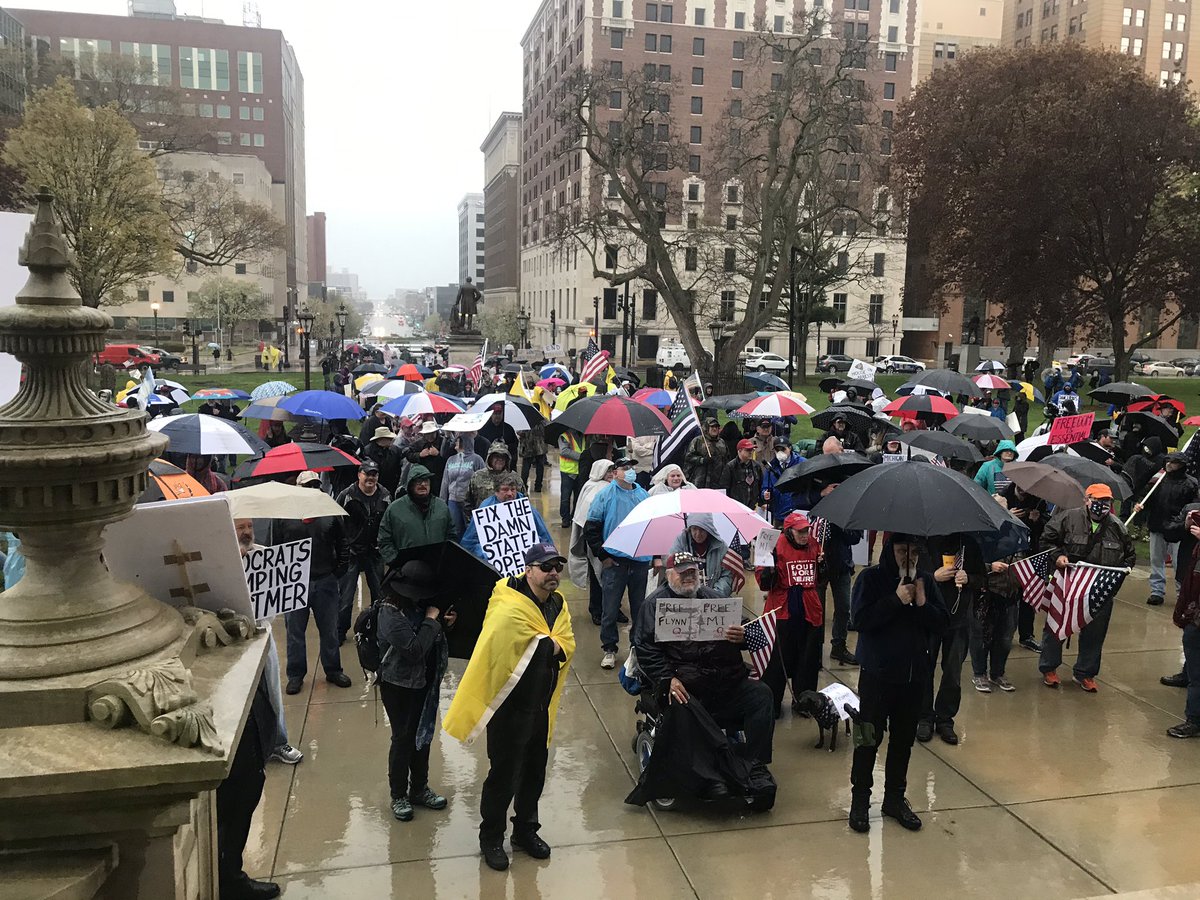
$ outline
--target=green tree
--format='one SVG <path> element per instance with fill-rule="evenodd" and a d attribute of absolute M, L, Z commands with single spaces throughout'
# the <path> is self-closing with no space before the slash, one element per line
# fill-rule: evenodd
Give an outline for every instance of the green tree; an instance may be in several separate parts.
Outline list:
<path fill-rule="evenodd" d="M 424 318 L 423 327 L 424 332 L 429 335 L 438 335 L 444 330 L 444 321 L 441 316 L 436 313 L 431 313 Z"/>
<path fill-rule="evenodd" d="M 136 131 L 113 106 L 88 109 L 80 104 L 69 82 L 61 78 L 54 86 L 39 90 L 27 104 L 24 122 L 9 134 L 3 158 L 23 175 L 27 192 L 44 184 L 54 194 L 54 208 L 73 254 L 70 277 L 86 305 L 95 307 L 104 302 L 122 302 L 124 289 L 172 269 L 173 243 L 153 162 L 138 149 Z"/>
<path fill-rule="evenodd" d="M 518 305 L 516 300 L 499 303 L 491 302 L 481 305 L 480 311 L 475 320 L 482 336 L 487 340 L 491 351 L 500 352 L 507 343 L 516 346 L 519 340 L 519 330 L 517 325 Z"/>
<path fill-rule="evenodd" d="M 220 330 L 228 333 L 228 346 L 233 347 L 236 327 L 244 322 L 259 320 L 267 313 L 268 299 L 255 284 L 229 277 L 215 276 L 205 280 L 197 294 L 190 301 L 190 315 L 194 318 L 210 320 L 219 324 Z"/>

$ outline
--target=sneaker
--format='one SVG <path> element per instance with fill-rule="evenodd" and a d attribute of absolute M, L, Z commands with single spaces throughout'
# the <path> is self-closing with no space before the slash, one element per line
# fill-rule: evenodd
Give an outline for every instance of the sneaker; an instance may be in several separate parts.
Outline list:
<path fill-rule="evenodd" d="M 300 692 L 303 686 L 303 678 L 289 678 L 285 687 L 285 693 L 289 695 L 294 695 Z"/>
<path fill-rule="evenodd" d="M 603 656 L 601 662 L 601 668 L 610 670 L 615 668 L 616 660 L 616 654 L 612 651 L 606 651 Z"/>
<path fill-rule="evenodd" d="M 573 527 L 573 523 L 569 520 L 565 520 L 559 525 L 562 529 L 570 531 Z"/>
<path fill-rule="evenodd" d="M 433 810 L 441 810 L 446 808 L 447 804 L 447 798 L 438 794 L 427 786 L 419 795 L 409 797 L 412 804 L 421 806 Z"/>
<path fill-rule="evenodd" d="M 981 693 L 992 693 L 992 685 L 988 678 L 984 676 L 972 676 L 972 684 L 977 691 Z"/>
<path fill-rule="evenodd" d="M 1200 736 L 1200 724 L 1188 721 L 1170 727 L 1167 731 L 1168 736 L 1175 738 L 1185 739 Z"/>
<path fill-rule="evenodd" d="M 916 734 L 917 741 L 924 743 L 928 742 L 932 739 L 933 731 L 933 723 L 929 721 L 923 720 L 918 723 Z"/>
<path fill-rule="evenodd" d="M 412 820 L 414 816 L 414 809 L 412 804 L 407 797 L 392 799 L 391 808 L 394 816 L 397 820 L 406 822 Z"/>
<path fill-rule="evenodd" d="M 1013 692 L 1017 689 L 1005 676 L 1001 675 L 990 679 L 991 683 L 1002 691 L 1007 692 Z"/>
<path fill-rule="evenodd" d="M 1147 602 L 1147 605 L 1154 606 L 1158 606 L 1163 605 L 1164 601 L 1164 597 L 1160 595 L 1151 595 L 1146 602 Z"/>
<path fill-rule="evenodd" d="M 1074 675 L 1072 680 L 1086 692 L 1093 693 L 1097 693 L 1098 689 L 1097 685 L 1094 679 L 1089 677 L 1080 678 Z"/>
<path fill-rule="evenodd" d="M 904 797 L 897 800 L 885 799 L 882 805 L 881 811 L 884 816 L 896 819 L 903 828 L 912 831 L 921 830 L 922 821 L 912 809 L 908 801 Z"/>
<path fill-rule="evenodd" d="M 303 758 L 303 753 L 289 744 L 285 743 L 273 749 L 270 755 L 270 759 L 279 761 L 289 765 L 297 765 Z"/>
<path fill-rule="evenodd" d="M 1160 683 L 1165 686 L 1187 688 L 1189 684 L 1189 680 L 1185 671 L 1179 671 L 1181 672 L 1171 675 L 1160 677 Z"/>
<path fill-rule="evenodd" d="M 505 871 L 509 866 L 509 858 L 502 845 L 496 843 L 495 845 L 481 846 L 481 853 L 487 865 L 492 869 L 498 871 Z"/>
<path fill-rule="evenodd" d="M 1019 644 L 1022 647 L 1035 653 L 1041 653 L 1041 643 L 1031 636 L 1020 639 Z"/>
<path fill-rule="evenodd" d="M 511 839 L 513 848 L 524 850 L 531 857 L 537 859 L 548 859 L 551 855 L 551 847 L 536 833 L 519 834 L 514 832 Z"/>
<path fill-rule="evenodd" d="M 350 678 L 343 672 L 326 673 L 326 681 L 329 683 L 341 688 L 349 688 L 352 683 Z"/>
<path fill-rule="evenodd" d="M 1048 687 L 1053 688 L 1058 688 L 1061 684 L 1060 678 L 1055 671 L 1052 670 L 1047 672 L 1043 673 L 1043 684 Z"/>

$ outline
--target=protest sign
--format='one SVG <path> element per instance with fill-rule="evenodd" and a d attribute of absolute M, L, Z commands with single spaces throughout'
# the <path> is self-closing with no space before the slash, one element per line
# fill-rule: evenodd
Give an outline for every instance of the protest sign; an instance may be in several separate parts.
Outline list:
<path fill-rule="evenodd" d="M 1069 444 L 1090 439 L 1092 426 L 1095 419 L 1095 412 L 1083 414 L 1070 416 L 1061 416 L 1055 419 L 1049 433 L 1048 443 L 1054 445 Z"/>
<path fill-rule="evenodd" d="M 1009 412 L 1006 418 L 1006 423 L 1015 434 L 1022 431 L 1019 420 L 1014 412 Z"/>
<path fill-rule="evenodd" d="M 830 698 L 834 703 L 840 718 L 844 721 L 850 718 L 849 714 L 844 710 L 844 705 L 848 703 L 856 712 L 859 708 L 859 698 L 851 689 L 840 683 L 835 682 L 820 690 L 820 692 Z"/>
<path fill-rule="evenodd" d="M 658 642 L 677 641 L 712 641 L 724 639 L 724 631 L 727 627 L 741 624 L 741 597 L 711 599 L 662 597 L 656 600 L 655 617 L 655 635 Z"/>
<path fill-rule="evenodd" d="M 906 457 L 902 454 L 892 454 L 884 453 L 882 456 L 882 463 L 892 463 L 904 461 Z"/>
<path fill-rule="evenodd" d="M 489 409 L 488 411 L 473 413 L 462 413 L 456 414 L 446 423 L 442 427 L 442 431 L 453 432 L 476 432 L 480 430 L 490 417 L 491 413 Z"/>
<path fill-rule="evenodd" d="M 311 559 L 311 537 L 303 540 L 274 546 L 257 547 L 242 558 L 243 566 L 256 620 L 272 618 L 276 615 L 307 607 L 309 600 L 309 579 Z"/>
<path fill-rule="evenodd" d="M 480 544 L 490 565 L 500 574 L 510 576 L 519 575 L 525 570 L 524 553 L 529 547 L 538 542 L 538 534 L 530 501 L 526 496 L 514 500 L 479 508 L 473 511 L 472 520 L 476 528 Z"/>
<path fill-rule="evenodd" d="M 850 368 L 847 373 L 847 377 L 853 379 L 860 379 L 870 381 L 874 381 L 877 369 L 873 364 L 867 363 L 861 360 L 854 359 Z"/>
<path fill-rule="evenodd" d="M 755 566 L 774 566 L 773 552 L 782 531 L 771 528 L 766 528 L 759 532 L 754 542 L 752 559 Z"/>

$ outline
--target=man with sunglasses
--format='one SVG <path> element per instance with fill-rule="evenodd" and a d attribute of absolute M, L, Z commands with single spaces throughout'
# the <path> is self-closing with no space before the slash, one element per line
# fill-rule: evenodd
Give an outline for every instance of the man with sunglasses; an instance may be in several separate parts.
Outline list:
<path fill-rule="evenodd" d="M 526 570 L 522 575 L 499 580 L 490 598 L 481 634 L 444 721 L 445 731 L 459 740 L 470 743 L 486 730 L 489 771 L 481 791 L 480 848 L 487 866 L 502 872 L 510 863 L 503 846 L 509 807 L 514 808 L 512 844 L 536 859 L 549 858 L 552 848 L 539 836 L 538 804 L 544 783 L 549 741 L 552 737 L 561 693 L 576 646 L 569 611 L 558 588 L 566 560 L 550 541 L 532 545 L 525 553 Z"/>

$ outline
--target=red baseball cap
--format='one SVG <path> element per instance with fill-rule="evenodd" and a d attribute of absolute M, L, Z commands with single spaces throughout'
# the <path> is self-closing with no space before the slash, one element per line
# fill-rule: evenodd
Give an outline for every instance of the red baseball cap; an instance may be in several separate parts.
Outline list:
<path fill-rule="evenodd" d="M 753 450 L 757 447 L 755 443 L 752 439 L 742 439 L 737 443 L 736 448 L 738 450 L 746 449 Z"/>
<path fill-rule="evenodd" d="M 799 511 L 794 511 L 785 518 L 783 525 L 784 530 L 788 529 L 803 530 L 811 527 L 810 521 L 804 513 Z"/>

